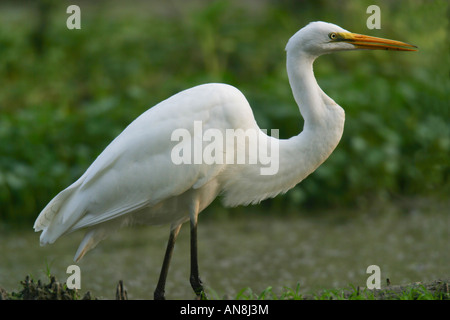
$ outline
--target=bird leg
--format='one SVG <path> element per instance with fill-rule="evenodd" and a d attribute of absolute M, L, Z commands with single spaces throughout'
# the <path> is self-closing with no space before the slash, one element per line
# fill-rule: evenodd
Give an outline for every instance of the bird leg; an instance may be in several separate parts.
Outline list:
<path fill-rule="evenodd" d="M 191 265 L 190 282 L 193 289 L 198 299 L 206 299 L 202 282 L 199 276 L 198 265 L 197 242 L 197 228 L 198 214 L 193 214 L 190 221 L 191 231 L 190 238 L 191 236 Z"/>
<path fill-rule="evenodd" d="M 181 224 L 175 227 L 171 227 L 171 231 L 167 245 L 166 251 L 158 283 L 156 288 L 154 292 L 154 300 L 165 300 L 165 285 L 171 258 L 175 243 L 178 235 L 181 228 Z"/>

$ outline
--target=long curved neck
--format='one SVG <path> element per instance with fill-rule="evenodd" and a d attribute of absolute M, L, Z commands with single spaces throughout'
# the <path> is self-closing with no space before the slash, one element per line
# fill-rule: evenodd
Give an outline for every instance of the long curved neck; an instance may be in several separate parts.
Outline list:
<path fill-rule="evenodd" d="M 325 161 L 336 147 L 342 136 L 344 126 L 345 116 L 344 110 L 322 91 L 314 77 L 313 64 L 316 57 L 307 54 L 301 51 L 292 53 L 288 50 L 287 57 L 287 68 L 289 81 L 295 100 L 304 119 L 304 127 L 302 132 L 298 135 L 280 144 L 280 174 L 283 175 L 283 171 L 290 172 L 296 172 L 297 184 L 316 169 L 321 164 Z M 286 154 L 295 155 L 296 161 L 289 160 L 285 161 Z"/>
<path fill-rule="evenodd" d="M 287 69 L 290 85 L 296 102 L 305 121 L 305 126 L 304 130 L 320 127 L 326 117 L 327 108 L 326 105 L 331 104 L 335 104 L 335 102 L 324 93 L 319 86 L 314 76 L 313 69 L 313 64 L 316 57 L 301 52 L 296 54 L 288 52 L 287 57 Z"/>
<path fill-rule="evenodd" d="M 273 174 L 261 175 L 261 165 L 251 164 L 243 167 L 233 166 L 229 169 L 237 171 L 227 177 L 236 177 L 236 179 L 230 179 L 225 182 L 224 204 L 232 206 L 241 204 L 256 203 L 267 198 L 273 197 L 280 193 L 286 192 L 300 182 L 320 166 L 328 157 L 336 147 L 343 133 L 345 115 L 343 109 L 339 106 L 320 89 L 314 77 L 313 68 L 314 57 L 304 54 L 290 55 L 288 51 L 287 66 L 289 80 L 295 100 L 304 119 L 304 128 L 300 134 L 289 139 L 277 139 L 261 133 L 259 138 L 267 140 L 264 145 L 269 146 L 272 159 Z"/>
<path fill-rule="evenodd" d="M 273 197 L 290 189 L 300 182 L 319 167 L 329 156 L 336 147 L 342 136 L 345 116 L 343 109 L 324 93 L 316 82 L 313 71 L 313 63 L 315 58 L 304 54 L 291 55 L 288 51 L 287 62 L 287 69 L 290 83 L 295 100 L 304 119 L 304 125 L 303 130 L 300 134 L 289 139 L 277 139 L 261 133 L 260 138 L 267 139 L 266 145 L 271 146 L 271 154 L 277 153 L 278 157 L 271 159 L 275 162 L 276 173 L 269 175 L 261 175 L 261 166 L 253 164 L 245 166 L 240 173 L 235 175 L 238 179 L 231 179 L 225 183 L 225 193 L 224 204 L 232 206 L 241 204 L 256 203 L 267 198 Z M 276 150 L 272 146 L 277 146 Z M 233 167 L 238 171 L 238 167 Z"/>

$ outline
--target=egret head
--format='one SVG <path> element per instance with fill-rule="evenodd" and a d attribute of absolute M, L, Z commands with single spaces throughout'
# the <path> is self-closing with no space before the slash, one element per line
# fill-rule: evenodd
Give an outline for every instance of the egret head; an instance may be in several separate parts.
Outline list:
<path fill-rule="evenodd" d="M 362 35 L 350 32 L 334 24 L 319 21 L 309 23 L 290 38 L 286 47 L 286 52 L 302 52 L 316 57 L 320 55 L 337 51 L 361 49 L 376 49 L 404 51 L 415 51 L 417 47 L 403 42 L 392 40 Z"/>

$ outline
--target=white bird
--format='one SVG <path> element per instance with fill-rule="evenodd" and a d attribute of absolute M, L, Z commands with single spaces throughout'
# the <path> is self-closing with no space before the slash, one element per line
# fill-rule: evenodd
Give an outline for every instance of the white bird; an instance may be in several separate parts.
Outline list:
<path fill-rule="evenodd" d="M 197 228 L 198 214 L 220 195 L 225 206 L 245 205 L 259 202 L 287 191 L 303 180 L 325 161 L 336 147 L 342 136 L 344 125 L 344 110 L 322 91 L 315 79 L 313 72 L 313 62 L 318 56 L 336 51 L 359 49 L 378 49 L 414 51 L 416 47 L 407 43 L 351 33 L 334 24 L 322 22 L 312 22 L 293 35 L 287 43 L 287 71 L 294 98 L 304 119 L 304 130 L 293 138 L 280 140 L 268 135 L 258 127 L 248 102 L 239 90 L 229 85 L 212 83 L 197 86 L 181 92 L 154 106 L 137 118 L 117 137 L 106 148 L 79 179 L 56 196 L 43 210 L 35 221 L 34 231 L 43 231 L 40 237 L 41 245 L 52 243 L 61 236 L 82 228 L 89 228 L 76 253 L 74 260 L 78 261 L 100 241 L 120 227 L 136 223 L 151 225 L 170 224 L 170 235 L 158 283 L 154 295 L 154 299 L 165 299 L 164 289 L 172 252 L 178 234 L 183 223 L 190 220 L 191 234 L 191 269 L 190 282 L 197 296 L 203 296 L 203 286 L 199 277 L 197 257 Z M 200 142 L 203 150 L 209 142 L 196 131 L 195 124 L 201 124 L 202 134 L 208 132 L 222 132 L 225 146 L 215 149 L 216 156 L 221 155 L 223 160 L 207 164 L 203 161 L 174 163 L 174 148 L 180 147 L 180 140 L 173 140 L 173 133 L 178 129 L 183 129 L 193 137 L 193 144 Z M 251 147 L 245 141 L 225 141 L 228 129 L 241 129 L 247 132 L 256 132 L 258 147 L 266 146 L 277 162 L 277 170 L 272 174 L 262 174 L 261 169 L 268 166 L 261 162 L 249 161 Z M 236 153 L 244 150 L 247 161 L 243 163 L 236 163 Z M 182 141 L 186 147 L 178 156 L 189 157 L 190 145 L 187 141 Z"/>

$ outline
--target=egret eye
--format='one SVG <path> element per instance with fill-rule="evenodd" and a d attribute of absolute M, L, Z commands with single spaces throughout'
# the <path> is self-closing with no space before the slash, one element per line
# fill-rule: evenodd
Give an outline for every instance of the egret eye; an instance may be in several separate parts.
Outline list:
<path fill-rule="evenodd" d="M 333 32 L 329 34 L 329 38 L 332 40 L 336 40 L 337 38 L 337 34 L 334 32 Z"/>

